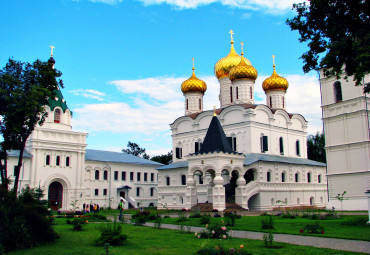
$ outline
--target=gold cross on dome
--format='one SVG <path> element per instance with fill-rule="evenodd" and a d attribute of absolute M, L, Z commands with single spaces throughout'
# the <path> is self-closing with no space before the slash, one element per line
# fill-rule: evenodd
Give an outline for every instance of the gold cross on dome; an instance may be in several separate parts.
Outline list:
<path fill-rule="evenodd" d="M 233 35 L 234 33 L 231 29 L 229 32 L 231 37 L 231 41 L 233 41 Z"/>
<path fill-rule="evenodd" d="M 243 54 L 243 49 L 244 43 L 243 42 L 239 43 L 241 44 L 241 50 Z"/>
<path fill-rule="evenodd" d="M 193 65 L 193 69 L 195 69 L 194 64 L 194 58 L 192 58 Z"/>
<path fill-rule="evenodd" d="M 276 56 L 272 55 L 273 61 L 273 65 L 275 65 L 275 57 Z"/>
<path fill-rule="evenodd" d="M 53 55 L 53 49 L 56 48 L 52 45 L 48 47 L 52 48 L 51 49 L 51 58 Z"/>
<path fill-rule="evenodd" d="M 216 116 L 216 106 L 213 107 L 214 111 L 214 116 Z"/>

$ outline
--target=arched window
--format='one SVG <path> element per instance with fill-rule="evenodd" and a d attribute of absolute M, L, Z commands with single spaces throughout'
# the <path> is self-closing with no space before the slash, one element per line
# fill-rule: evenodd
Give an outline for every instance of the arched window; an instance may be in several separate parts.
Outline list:
<path fill-rule="evenodd" d="M 233 98 L 232 87 L 230 87 L 230 102 L 232 103 L 233 102 Z"/>
<path fill-rule="evenodd" d="M 181 183 L 182 185 L 186 185 L 186 175 L 182 175 L 181 178 Z"/>
<path fill-rule="evenodd" d="M 299 174 L 298 171 L 295 175 L 295 182 L 299 182 Z"/>
<path fill-rule="evenodd" d="M 236 99 L 238 99 L 238 93 L 239 95 L 238 91 L 238 87 L 236 87 Z"/>
<path fill-rule="evenodd" d="M 68 155 L 66 158 L 66 166 L 69 167 L 70 165 L 70 158 Z"/>
<path fill-rule="evenodd" d="M 60 109 L 55 109 L 54 114 L 54 122 L 56 123 L 60 123 L 60 117 L 61 113 Z"/>
<path fill-rule="evenodd" d="M 189 106 L 188 99 L 186 99 L 186 110 L 189 110 Z"/>
<path fill-rule="evenodd" d="M 318 183 L 321 183 L 321 174 L 319 174 L 318 177 Z"/>
<path fill-rule="evenodd" d="M 46 155 L 46 165 L 50 165 L 50 155 Z"/>
<path fill-rule="evenodd" d="M 285 182 L 285 172 L 283 172 L 281 176 L 282 183 L 283 182 Z"/>
<path fill-rule="evenodd" d="M 199 110 L 201 110 L 201 99 L 199 97 Z"/>
<path fill-rule="evenodd" d="M 281 137 L 279 138 L 279 142 L 280 154 L 283 155 L 284 155 L 284 148 L 283 141 L 283 137 Z"/>
<path fill-rule="evenodd" d="M 267 182 L 271 182 L 271 172 L 269 172 L 271 171 L 267 172 Z"/>
<path fill-rule="evenodd" d="M 103 176 L 104 180 L 108 180 L 108 172 L 106 169 L 103 174 Z"/>
<path fill-rule="evenodd" d="M 60 164 L 60 156 L 57 156 L 56 159 L 56 165 L 59 166 Z"/>
<path fill-rule="evenodd" d="M 285 103 L 284 96 L 282 98 L 282 103 L 283 109 L 285 107 Z"/>
<path fill-rule="evenodd" d="M 270 108 L 272 108 L 272 97 L 270 95 L 269 100 L 270 104 Z"/>
<path fill-rule="evenodd" d="M 140 189 L 138 186 L 136 189 L 136 196 L 139 197 L 140 195 Z"/>
<path fill-rule="evenodd" d="M 95 170 L 95 180 L 99 180 L 99 170 Z"/>
<path fill-rule="evenodd" d="M 151 188 L 150 191 L 150 196 L 153 197 L 154 195 L 154 188 Z"/>
<path fill-rule="evenodd" d="M 307 174 L 307 182 L 310 183 L 311 183 L 311 174 L 309 171 Z"/>
<path fill-rule="evenodd" d="M 296 152 L 297 156 L 300 156 L 300 143 L 298 139 L 296 142 Z"/>
<path fill-rule="evenodd" d="M 166 177 L 166 185 L 169 186 L 170 186 L 170 177 Z"/>
<path fill-rule="evenodd" d="M 334 86 L 334 92 L 335 102 L 337 103 L 342 101 L 342 94 L 341 83 L 338 81 L 336 81 L 333 86 Z"/>
<path fill-rule="evenodd" d="M 253 94 L 252 87 L 250 87 L 250 99 L 254 98 L 253 97 Z"/>

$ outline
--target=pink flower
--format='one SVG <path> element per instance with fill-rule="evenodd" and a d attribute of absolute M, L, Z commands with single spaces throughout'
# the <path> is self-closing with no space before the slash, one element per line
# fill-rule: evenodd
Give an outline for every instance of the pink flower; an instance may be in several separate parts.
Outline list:
<path fill-rule="evenodd" d="M 198 238 L 202 238 L 201 237 L 199 234 Z"/>
<path fill-rule="evenodd" d="M 212 231 L 212 234 L 215 234 L 215 231 Z"/>
<path fill-rule="evenodd" d="M 196 236 L 199 234 L 195 233 L 195 237 Z"/>
<path fill-rule="evenodd" d="M 226 239 L 226 235 L 223 235 L 223 239 Z"/>
<path fill-rule="evenodd" d="M 226 230 L 226 227 L 221 227 L 221 230 Z"/>

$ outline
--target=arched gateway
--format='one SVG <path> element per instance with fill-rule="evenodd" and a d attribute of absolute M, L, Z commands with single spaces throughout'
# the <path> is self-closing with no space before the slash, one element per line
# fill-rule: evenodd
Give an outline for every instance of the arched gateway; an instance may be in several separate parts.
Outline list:
<path fill-rule="evenodd" d="M 48 198 L 50 206 L 52 210 L 57 210 L 62 207 L 63 195 L 63 187 L 61 183 L 57 181 L 53 181 L 49 186 L 48 193 Z"/>

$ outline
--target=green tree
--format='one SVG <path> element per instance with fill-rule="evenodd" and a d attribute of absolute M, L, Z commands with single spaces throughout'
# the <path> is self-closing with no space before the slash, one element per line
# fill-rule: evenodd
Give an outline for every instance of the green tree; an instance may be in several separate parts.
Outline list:
<path fill-rule="evenodd" d="M 151 160 L 154 161 L 167 165 L 168 165 L 171 160 L 172 162 L 172 150 L 166 154 L 159 155 L 151 157 Z"/>
<path fill-rule="evenodd" d="M 321 133 L 317 132 L 316 135 L 309 135 L 307 139 L 307 149 L 308 159 L 309 159 L 321 162 L 326 163 L 325 141 L 325 138 L 323 133 Z"/>
<path fill-rule="evenodd" d="M 293 10 L 297 11 L 297 16 L 286 21 L 292 30 L 297 30 L 300 35 L 300 42 L 307 42 L 310 49 L 301 56 L 304 62 L 303 71 L 306 73 L 312 70 L 323 68 L 326 76 L 336 76 L 338 77 L 344 73 L 345 77 L 353 76 L 357 86 L 361 84 L 365 75 L 370 73 L 370 1 L 358 0 L 311 0 L 309 4 L 303 3 L 293 4 Z M 370 92 L 370 82 L 365 85 L 365 92 Z"/>
<path fill-rule="evenodd" d="M 19 154 L 18 163 L 15 167 L 15 171 L 14 192 L 17 192 L 19 179 L 19 175 L 23 160 L 23 154 L 27 140 L 37 124 L 42 125 L 47 115 L 44 106 L 48 104 L 48 100 L 59 87 L 63 87 L 62 80 L 57 80 L 62 74 L 58 71 L 52 68 L 52 63 L 45 62 L 38 60 L 31 64 L 9 59 L 8 63 L 0 72 L 0 132 L 3 138 L 0 144 L 0 155 L 2 160 L 6 161 L 7 155 L 6 150 L 19 150 Z M 1 177 L 2 183 L 7 189 L 7 172 L 6 165 L 1 164 Z"/>
<path fill-rule="evenodd" d="M 122 152 L 130 154 L 141 157 L 145 159 L 149 159 L 149 156 L 146 152 L 145 148 L 141 148 L 138 144 L 129 141 L 127 145 L 127 149 L 122 149 Z"/>

